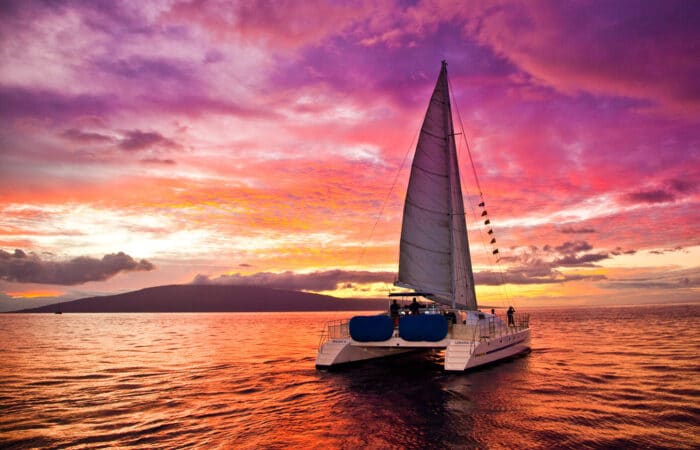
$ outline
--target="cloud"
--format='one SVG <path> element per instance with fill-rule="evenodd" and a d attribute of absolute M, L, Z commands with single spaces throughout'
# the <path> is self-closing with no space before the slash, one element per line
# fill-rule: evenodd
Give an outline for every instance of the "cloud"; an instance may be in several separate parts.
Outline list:
<path fill-rule="evenodd" d="M 287 271 L 280 273 L 262 272 L 250 275 L 233 274 L 229 275 L 222 275 L 213 279 L 201 274 L 197 275 L 191 284 L 253 285 L 257 285 L 281 289 L 316 291 L 325 291 L 337 289 L 339 285 L 345 285 L 349 283 L 392 283 L 396 275 L 388 272 L 329 270 L 309 273 L 298 273 Z"/>
<path fill-rule="evenodd" d="M 94 62 L 101 69 L 115 75 L 129 80 L 145 78 L 151 80 L 156 80 L 161 83 L 168 81 L 173 81 L 191 88 L 196 82 L 193 76 L 194 71 L 192 67 L 187 67 L 186 65 L 175 60 L 170 60 L 163 58 L 150 58 L 135 56 L 130 58 L 114 61 L 110 59 L 106 59 Z"/>
<path fill-rule="evenodd" d="M 75 128 L 71 128 L 64 131 L 61 136 L 66 139 L 73 142 L 83 144 L 93 144 L 110 143 L 114 141 L 113 137 L 98 133 L 92 132 L 86 132 Z"/>
<path fill-rule="evenodd" d="M 670 179 L 665 182 L 671 189 L 679 193 L 689 193 L 694 191 L 697 187 L 697 183 L 691 180 L 683 179 Z"/>
<path fill-rule="evenodd" d="M 656 189 L 654 190 L 650 190 L 634 192 L 626 194 L 621 198 L 627 203 L 648 203 L 650 204 L 671 202 L 675 200 L 675 196 L 670 192 L 660 189 Z"/>
<path fill-rule="evenodd" d="M 561 233 L 566 234 L 578 234 L 591 233 L 595 233 L 596 231 L 595 229 L 591 227 L 587 227 L 575 228 L 571 226 L 566 226 L 559 229 L 560 234 Z"/>
<path fill-rule="evenodd" d="M 199 273 L 190 284 L 252 285 L 256 285 L 280 289 L 315 291 L 327 291 L 342 288 L 356 288 L 358 284 L 381 283 L 392 285 L 397 274 L 389 272 L 329 270 L 309 273 L 298 273 L 287 271 L 280 273 L 262 272 L 249 275 L 236 274 L 224 275 L 214 278 Z M 485 270 L 475 273 L 475 281 L 477 285 L 491 285 L 514 284 L 523 285 L 561 283 L 579 280 L 600 280 L 605 279 L 605 275 L 565 274 L 553 269 L 556 265 L 540 260 L 533 260 L 517 267 L 511 268 L 503 272 L 498 272 Z"/>
<path fill-rule="evenodd" d="M 524 285 L 561 283 L 584 280 L 595 281 L 605 280 L 606 276 L 598 274 L 587 275 L 585 274 L 565 274 L 547 267 L 546 273 L 541 273 L 533 274 L 529 268 L 526 267 L 510 268 L 504 272 L 484 271 L 475 274 L 475 283 L 478 285 L 487 285 L 496 286 L 504 284 Z"/>
<path fill-rule="evenodd" d="M 569 2 L 551 3 L 545 8 L 539 2 L 519 3 L 515 4 L 505 1 L 498 5 L 485 4 L 468 23 L 467 30 L 476 34 L 481 42 L 508 58 L 540 81 L 563 91 L 582 91 L 634 97 L 691 111 L 697 111 L 700 106 L 700 94 L 697 83 L 700 73 L 699 59 L 684 57 L 697 52 L 696 43 L 700 37 L 700 31 L 696 25 L 700 19 L 700 8 L 691 2 L 635 2 L 634 5 L 614 2 L 601 5 L 593 10 L 584 2 Z"/>
<path fill-rule="evenodd" d="M 555 247 L 546 244 L 541 251 L 535 246 L 529 247 L 520 253 L 516 253 L 510 256 L 502 256 L 501 260 L 508 262 L 512 265 L 501 275 L 489 272 L 475 274 L 477 281 L 481 275 L 484 284 L 502 284 L 498 280 L 499 275 L 510 283 L 517 284 L 560 283 L 584 279 L 595 280 L 606 278 L 598 274 L 574 274 L 561 272 L 558 268 L 587 267 L 595 267 L 595 263 L 621 254 L 634 254 L 636 250 L 622 251 L 619 247 L 610 252 L 582 253 L 593 249 L 592 245 L 586 241 L 578 241 L 567 241 Z"/>
<path fill-rule="evenodd" d="M 123 271 L 149 271 L 155 268 L 153 264 L 146 260 L 136 261 L 130 256 L 122 252 L 104 255 L 102 259 L 83 256 L 64 261 L 43 260 L 41 256 L 34 253 L 27 253 L 17 248 L 13 254 L 0 249 L 0 279 L 13 282 L 65 285 L 75 285 L 93 281 L 104 281 Z"/>
<path fill-rule="evenodd" d="M 665 203 L 670 203 L 692 194 L 697 189 L 697 184 L 690 181 L 679 179 L 669 179 L 661 182 L 661 187 L 650 189 L 645 189 L 639 190 L 622 195 L 621 199 L 623 203 L 630 204 L 644 203 L 648 204 Z"/>
<path fill-rule="evenodd" d="M 669 248 L 661 250 L 650 250 L 649 253 L 651 254 L 662 255 L 667 253 L 680 252 L 687 252 L 683 247 L 679 246 L 674 248 Z"/>
<path fill-rule="evenodd" d="M 588 280 L 604 280 L 606 276 L 599 274 L 571 273 L 565 273 L 559 270 L 560 267 L 591 267 L 593 262 L 608 258 L 607 254 L 576 254 L 593 248 L 587 241 L 569 241 L 557 246 L 554 250 L 550 245 L 545 245 L 541 253 L 538 248 L 533 246 L 518 254 L 500 258 L 509 262 L 512 265 L 502 272 L 483 271 L 475 274 L 475 280 L 478 284 L 497 285 L 506 283 L 513 284 L 540 284 L 563 283 L 571 281 Z"/>
<path fill-rule="evenodd" d="M 609 254 L 605 253 L 598 253 L 596 254 L 586 254 L 579 256 L 572 255 L 568 255 L 562 258 L 558 258 L 553 261 L 552 264 L 555 267 L 565 266 L 569 267 L 574 266 L 584 266 L 589 267 L 593 266 L 592 262 L 596 262 L 610 258 Z"/>
<path fill-rule="evenodd" d="M 113 96 L 88 94 L 68 94 L 55 92 L 44 89 L 31 89 L 19 87 L 0 86 L 0 117 L 11 119 L 26 117 L 47 118 L 58 121 L 77 118 L 83 116 L 101 116 L 111 110 L 117 102 Z"/>
<path fill-rule="evenodd" d="M 170 139 L 166 138 L 157 132 L 146 132 L 139 130 L 132 130 L 126 132 L 119 144 L 119 148 L 126 151 L 138 151 L 150 148 L 157 147 L 172 149 L 181 149 L 181 145 Z"/>
<path fill-rule="evenodd" d="M 145 164 L 162 165 L 175 165 L 176 161 L 172 159 L 147 158 L 145 158 L 140 160 L 140 162 Z"/>
<path fill-rule="evenodd" d="M 555 247 L 548 245 L 543 246 L 543 251 L 550 254 L 555 253 L 555 258 L 543 264 L 551 268 L 562 267 L 572 267 L 576 266 L 585 267 L 592 267 L 593 263 L 610 257 L 610 253 L 591 253 L 579 255 L 579 253 L 592 250 L 593 246 L 586 241 L 580 240 L 574 241 L 567 241 Z M 526 253 L 520 257 L 526 264 L 534 257 Z M 620 254 L 617 248 L 618 253 L 613 252 L 612 254 Z M 531 252 L 536 252 L 536 247 Z"/>
<path fill-rule="evenodd" d="M 568 254 L 573 253 L 590 250 L 593 248 L 587 241 L 568 241 L 554 248 L 556 251 L 563 254 Z"/>
<path fill-rule="evenodd" d="M 606 287 L 613 289 L 679 289 L 690 288 L 692 289 L 700 287 L 700 267 L 694 267 L 689 269 L 682 269 L 667 271 L 663 273 L 652 273 L 642 276 L 610 279 L 610 283 Z"/>
<path fill-rule="evenodd" d="M 369 12 L 361 4 L 350 2 L 341 2 L 337 4 L 333 2 L 281 2 L 255 1 L 233 2 L 213 0 L 179 1 L 165 15 L 165 19 L 181 24 L 194 24 L 219 39 L 226 40 L 242 39 L 248 41 L 267 43 L 271 49 L 283 49 L 288 51 L 310 43 L 317 43 L 349 26 L 359 18 L 364 19 Z"/>
<path fill-rule="evenodd" d="M 610 251 L 610 255 L 611 254 L 615 256 L 626 255 L 632 255 L 637 253 L 637 251 L 633 249 L 624 251 L 621 247 L 618 247 L 614 250 Z"/>
<path fill-rule="evenodd" d="M 49 248 L 58 253 L 94 241 L 84 254 L 103 255 L 115 249 L 160 248 L 180 263 L 195 254 L 253 263 L 254 270 L 241 265 L 239 272 L 323 271 L 357 260 L 359 243 L 369 235 L 367 219 L 380 209 L 391 180 L 397 180 L 364 261 L 368 269 L 382 270 L 395 262 L 403 193 L 410 163 L 396 173 L 402 157 L 414 148 L 408 142 L 419 128 L 442 58 L 448 59 L 455 114 L 459 106 L 502 249 L 537 243 L 541 253 L 513 259 L 507 278 L 521 284 L 566 282 L 577 267 L 585 267 L 637 248 L 639 258 L 619 257 L 620 263 L 636 265 L 646 251 L 695 242 L 700 221 L 697 186 L 700 175 L 699 115 L 678 113 L 684 105 L 697 105 L 697 59 L 687 57 L 698 36 L 696 5 L 646 3 L 627 8 L 611 2 L 596 8 L 580 3 L 528 3 L 497 0 L 484 4 L 454 0 L 394 2 L 237 2 L 194 0 L 155 2 L 145 9 L 126 2 L 4 2 L 0 20 L 0 136 L 0 203 L 35 205 L 47 211 L 45 218 L 23 218 L 8 213 L 0 219 L 0 248 Z M 302 286 L 366 286 L 346 275 L 322 283 L 293 277 Z M 126 228 L 160 226 L 163 233 L 112 233 Z M 225 265 L 193 262 L 192 274 Z M 488 283 L 500 283 L 498 275 L 483 271 L 476 276 Z M 165 245 L 167 233 L 182 241 L 197 245 Z M 597 238 L 594 246 L 577 238 Z"/>

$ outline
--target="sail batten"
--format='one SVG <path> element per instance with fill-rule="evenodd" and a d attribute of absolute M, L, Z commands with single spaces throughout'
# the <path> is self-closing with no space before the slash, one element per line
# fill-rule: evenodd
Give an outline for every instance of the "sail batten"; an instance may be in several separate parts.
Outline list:
<path fill-rule="evenodd" d="M 411 287 L 419 291 L 436 292 L 436 301 L 470 309 L 477 309 L 469 250 L 459 172 L 447 81 L 446 65 L 444 62 L 428 106 L 416 147 L 404 208 L 400 249 L 398 285 Z"/>
<path fill-rule="evenodd" d="M 451 253 L 447 250 L 439 250 L 423 247 L 405 240 L 402 240 L 401 243 L 410 246 L 429 252 L 439 254 L 449 255 Z"/>
<path fill-rule="evenodd" d="M 425 168 L 414 166 L 415 169 L 434 176 L 443 178 L 447 178 L 447 175 L 435 172 L 433 172 Z"/>

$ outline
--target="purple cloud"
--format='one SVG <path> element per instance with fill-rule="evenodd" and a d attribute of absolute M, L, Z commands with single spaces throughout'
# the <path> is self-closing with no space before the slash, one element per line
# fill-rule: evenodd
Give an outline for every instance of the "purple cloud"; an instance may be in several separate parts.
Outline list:
<path fill-rule="evenodd" d="M 616 248 L 616 249 L 610 252 L 610 254 L 614 256 L 627 255 L 632 255 L 637 253 L 637 251 L 635 250 L 628 250 L 624 251 L 619 247 Z"/>
<path fill-rule="evenodd" d="M 667 191 L 659 189 L 654 190 L 640 191 L 626 194 L 621 198 L 627 203 L 648 203 L 650 204 L 671 202 L 675 200 L 675 196 L 671 193 Z"/>
<path fill-rule="evenodd" d="M 593 248 L 587 241 L 568 241 L 554 248 L 556 251 L 563 254 L 567 254 L 590 250 Z"/>
<path fill-rule="evenodd" d="M 600 253 L 596 254 L 585 254 L 580 256 L 570 255 L 560 258 L 555 259 L 552 263 L 552 267 L 570 267 L 575 266 L 592 267 L 593 265 L 592 263 L 607 259 L 610 257 L 608 253 Z"/>
<path fill-rule="evenodd" d="M 469 24 L 469 29 L 477 34 L 481 42 L 492 47 L 544 82 L 564 91 L 586 90 L 592 93 L 621 94 L 696 111 L 700 106 L 700 92 L 697 81 L 700 77 L 700 65 L 698 58 L 685 58 L 677 56 L 695 54 L 695 44 L 700 38 L 700 31 L 696 25 L 700 20 L 700 8 L 691 2 L 673 2 L 606 3 L 593 10 L 587 4 L 572 2 L 550 4 L 544 9 L 540 3 L 509 4 L 493 7 L 484 5 Z"/>
<path fill-rule="evenodd" d="M 350 283 L 369 283 L 382 282 L 389 283 L 393 282 L 395 274 L 388 272 L 329 270 L 300 274 L 289 271 L 278 273 L 262 272 L 250 275 L 233 274 L 229 275 L 222 275 L 213 279 L 201 274 L 196 276 L 191 284 L 257 285 L 274 288 L 283 289 L 318 291 L 324 291 L 337 289 L 339 285 Z"/>
<path fill-rule="evenodd" d="M 43 89 L 34 89 L 4 86 L 0 85 L 0 117 L 11 119 L 26 117 L 49 118 L 63 122 L 69 119 L 73 119 L 83 116 L 102 116 L 113 108 L 113 105 L 117 103 L 115 97 L 111 95 L 74 94 L 65 94 Z"/>
<path fill-rule="evenodd" d="M 692 180 L 686 179 L 671 179 L 666 182 L 670 188 L 679 193 L 689 193 L 695 191 L 696 187 L 697 187 L 697 183 Z"/>
<path fill-rule="evenodd" d="M 679 246 L 678 246 L 674 248 L 668 248 L 661 250 L 652 250 L 648 253 L 660 255 L 668 253 L 678 252 L 685 251 L 683 247 Z"/>
<path fill-rule="evenodd" d="M 584 280 L 595 281 L 605 280 L 606 276 L 597 274 L 592 275 L 576 274 L 563 274 L 557 271 L 549 269 L 546 274 L 542 273 L 534 276 L 530 273 L 527 268 L 508 269 L 505 273 L 489 271 L 483 271 L 475 274 L 475 283 L 478 285 L 487 285 L 496 286 L 504 284 L 529 285 L 536 284 L 550 284 Z"/>
<path fill-rule="evenodd" d="M 577 228 L 569 226 L 565 226 L 560 229 L 559 230 L 560 233 L 567 234 L 577 234 L 594 233 L 597 231 L 593 228 L 589 227 L 585 227 Z"/>
<path fill-rule="evenodd" d="M 636 277 L 623 279 L 611 279 L 609 284 L 605 287 L 612 289 L 678 289 L 695 288 L 700 287 L 700 269 L 696 268 L 689 269 L 681 269 L 668 271 L 661 276 L 656 275 Z"/>
<path fill-rule="evenodd" d="M 138 130 L 126 131 L 124 139 L 123 137 L 118 146 L 123 150 L 130 151 L 138 151 L 155 147 L 159 147 L 169 149 L 181 149 L 181 145 L 170 139 L 166 138 L 159 133 L 155 132 L 145 132 Z"/>
<path fill-rule="evenodd" d="M 148 158 L 145 158 L 140 160 L 140 162 L 144 164 L 161 165 L 175 165 L 177 164 L 175 160 L 171 159 Z"/>
<path fill-rule="evenodd" d="M 113 137 L 98 133 L 92 132 L 87 132 L 83 131 L 73 128 L 64 131 L 61 135 L 64 138 L 70 141 L 81 144 L 94 144 L 109 143 L 114 142 L 115 139 Z"/>
<path fill-rule="evenodd" d="M 174 82 L 182 84 L 183 90 L 192 89 L 194 84 L 199 84 L 194 75 L 196 73 L 194 69 L 191 65 L 175 60 L 171 60 L 164 58 L 157 58 L 131 57 L 133 58 L 115 60 L 107 59 L 95 62 L 94 65 L 111 74 L 124 79 L 130 83 L 138 82 L 144 80 L 150 80 L 159 83 L 165 83 Z"/>
<path fill-rule="evenodd" d="M 104 281 L 122 271 L 149 271 L 155 268 L 153 264 L 146 260 L 136 261 L 130 256 L 122 252 L 106 255 L 101 259 L 83 256 L 64 261 L 45 260 L 35 253 L 27 253 L 17 248 L 13 254 L 0 249 L 0 280 L 23 283 L 31 283 L 65 285 L 75 285 L 93 281 Z"/>

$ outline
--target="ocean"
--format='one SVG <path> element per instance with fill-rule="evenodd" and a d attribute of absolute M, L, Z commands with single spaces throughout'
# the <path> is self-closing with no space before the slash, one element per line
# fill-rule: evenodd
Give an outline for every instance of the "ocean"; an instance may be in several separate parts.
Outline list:
<path fill-rule="evenodd" d="M 532 353 L 515 359 L 466 373 L 444 373 L 440 354 L 410 355 L 384 361 L 373 361 L 337 371 L 317 371 L 314 365 L 321 327 L 328 320 L 349 317 L 352 313 L 99 314 L 0 314 L 0 448 L 240 448 L 244 449 L 309 448 L 700 448 L 700 304 L 694 305 L 531 309 Z"/>

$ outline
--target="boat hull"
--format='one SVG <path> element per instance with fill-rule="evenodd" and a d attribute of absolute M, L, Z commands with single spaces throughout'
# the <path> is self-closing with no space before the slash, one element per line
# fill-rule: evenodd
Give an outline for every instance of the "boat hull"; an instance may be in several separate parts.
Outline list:
<path fill-rule="evenodd" d="M 408 341 L 396 336 L 386 341 L 368 343 L 355 341 L 351 338 L 329 339 L 320 346 L 316 361 L 316 368 L 327 368 L 371 359 L 384 358 L 409 352 L 430 349 L 445 350 L 445 357 L 444 366 L 446 371 L 463 371 L 510 358 L 530 351 L 530 329 L 525 329 L 497 337 L 489 338 L 482 338 L 478 341 L 472 340 L 446 339 L 436 342 L 421 341 L 417 342 Z"/>
<path fill-rule="evenodd" d="M 452 371 L 462 371 L 490 364 L 529 352 L 531 348 L 530 339 L 530 329 L 525 329 L 514 333 L 499 337 L 479 340 L 479 342 L 468 342 L 456 340 L 452 340 L 446 349 L 445 360 L 445 370 Z"/>
<path fill-rule="evenodd" d="M 316 361 L 316 367 L 320 369 L 328 368 L 372 359 L 389 357 L 417 350 L 418 348 L 400 347 L 392 346 L 364 345 L 349 338 L 343 339 L 331 339 L 322 344 L 319 349 Z"/>

